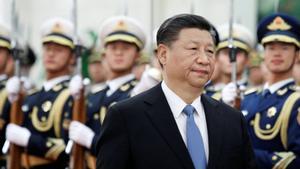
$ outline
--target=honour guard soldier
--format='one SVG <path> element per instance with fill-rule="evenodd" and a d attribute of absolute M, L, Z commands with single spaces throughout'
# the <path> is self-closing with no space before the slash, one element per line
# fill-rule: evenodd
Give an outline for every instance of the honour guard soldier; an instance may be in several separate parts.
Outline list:
<path fill-rule="evenodd" d="M 222 99 L 226 99 L 221 94 L 222 89 L 226 84 L 230 83 L 231 79 L 232 66 L 229 59 L 229 47 L 228 49 L 229 41 L 228 43 L 229 35 L 229 24 L 218 26 L 217 30 L 220 38 L 220 42 L 217 47 L 216 55 L 216 59 L 220 70 L 219 81 L 217 84 L 210 85 L 206 90 L 207 94 L 218 100 Z M 237 69 L 236 73 L 238 85 L 243 86 L 247 86 L 247 78 L 243 77 L 246 67 L 248 60 L 248 56 L 253 48 L 254 44 L 254 39 L 252 34 L 245 26 L 235 23 L 232 25 L 233 31 L 233 44 L 237 49 L 236 55 Z"/>
<path fill-rule="evenodd" d="M 7 80 L 7 76 L 5 73 L 6 66 L 9 61 L 13 62 L 13 60 L 10 53 L 11 47 L 11 41 L 10 32 L 8 28 L 2 23 L 0 23 L 0 148 L 2 149 L 3 146 L 5 141 L 5 132 L 6 126 L 9 120 L 10 103 L 9 103 L 6 90 L 5 89 L 6 82 Z M 1 169 L 6 167 L 6 158 L 2 152 L 1 150 L 0 155 L 0 167 Z"/>
<path fill-rule="evenodd" d="M 68 89 L 68 85 L 70 70 L 70 66 L 75 64 L 75 60 L 73 50 L 74 46 L 72 37 L 73 29 L 73 25 L 70 21 L 60 18 L 54 18 L 44 23 L 42 27 L 43 59 L 43 63 L 46 73 L 46 80 L 43 84 L 42 89 L 33 93 L 28 95 L 25 99 L 22 106 L 22 110 L 24 114 L 24 121 L 22 126 L 11 124 L 7 125 L 6 136 L 7 140 L 17 145 L 24 147 L 24 152 L 22 155 L 22 166 L 25 168 L 55 168 L 62 169 L 66 167 L 68 157 L 64 152 L 66 143 L 68 139 L 68 131 L 67 133 L 72 111 L 72 98 Z M 15 76 L 7 82 L 13 87 L 9 88 L 8 87 L 9 95 L 14 93 L 13 86 L 20 85 L 19 81 Z"/>
<path fill-rule="evenodd" d="M 257 32 L 257 39 L 264 47 L 264 62 L 268 71 L 268 77 L 264 86 L 260 89 L 250 89 L 245 92 L 244 100 L 242 102 L 241 108 L 247 122 L 249 134 L 252 140 L 257 162 L 261 169 L 300 169 L 300 93 L 296 91 L 295 84 L 292 73 L 294 63 L 299 54 L 300 41 L 300 24 L 297 19 L 285 14 L 277 13 L 266 17 L 259 24 Z M 231 91 L 226 94 L 230 96 Z"/>
<path fill-rule="evenodd" d="M 104 22 L 100 34 L 100 40 L 104 47 L 104 53 L 103 58 L 107 68 L 106 73 L 107 77 L 106 88 L 97 92 L 92 102 L 90 101 L 87 108 L 87 121 L 85 125 L 74 120 L 70 125 L 69 135 L 72 140 L 79 144 L 84 146 L 90 150 L 90 154 L 87 159 L 88 167 L 91 168 L 95 168 L 96 162 L 96 145 L 101 128 L 101 124 L 106 114 L 107 110 L 112 104 L 130 97 L 130 93 L 136 84 L 137 82 L 134 75 L 131 73 L 134 65 L 140 56 L 140 52 L 144 47 L 146 38 L 144 31 L 138 22 L 130 17 L 122 16 L 119 16 L 110 18 Z M 82 87 L 79 87 L 74 84 L 70 84 L 74 88 L 79 89 Z M 75 89 L 71 89 L 72 95 L 76 95 Z M 79 81 L 74 79 L 74 83 L 80 85 L 83 83 L 76 83 Z M 73 78 L 70 82 L 73 83 Z"/>

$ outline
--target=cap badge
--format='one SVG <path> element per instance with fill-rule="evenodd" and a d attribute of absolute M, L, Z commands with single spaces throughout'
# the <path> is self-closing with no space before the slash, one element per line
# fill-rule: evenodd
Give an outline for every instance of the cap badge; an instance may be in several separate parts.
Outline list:
<path fill-rule="evenodd" d="M 281 17 L 278 16 L 272 21 L 273 22 L 266 27 L 270 30 L 288 30 L 292 27 L 284 21 Z"/>

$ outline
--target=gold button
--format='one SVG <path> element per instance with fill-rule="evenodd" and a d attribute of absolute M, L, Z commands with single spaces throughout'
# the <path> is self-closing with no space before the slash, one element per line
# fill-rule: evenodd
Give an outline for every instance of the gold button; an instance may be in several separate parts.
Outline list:
<path fill-rule="evenodd" d="M 273 157 L 272 155 L 272 160 L 275 161 L 279 158 L 275 155 Z"/>
<path fill-rule="evenodd" d="M 95 120 L 99 119 L 99 115 L 98 114 L 94 114 L 94 118 Z"/>
<path fill-rule="evenodd" d="M 41 119 L 44 123 L 47 119 L 44 115 Z"/>
<path fill-rule="evenodd" d="M 52 144 L 49 140 L 46 144 L 46 145 L 48 148 L 52 146 Z"/>
<path fill-rule="evenodd" d="M 266 129 L 270 129 L 271 127 L 271 125 L 270 124 L 266 124 Z"/>
<path fill-rule="evenodd" d="M 254 124 L 254 120 L 251 120 L 250 123 L 251 126 L 255 125 Z"/>

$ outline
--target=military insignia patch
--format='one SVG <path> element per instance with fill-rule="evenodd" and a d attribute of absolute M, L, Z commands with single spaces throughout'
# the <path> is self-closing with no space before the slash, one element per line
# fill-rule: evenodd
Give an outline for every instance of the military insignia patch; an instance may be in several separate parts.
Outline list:
<path fill-rule="evenodd" d="M 267 116 L 270 118 L 276 115 L 277 109 L 276 111 L 276 107 L 272 107 L 270 108 L 269 108 L 267 112 Z"/>
<path fill-rule="evenodd" d="M 51 108 L 52 107 L 52 103 L 50 101 L 46 101 L 42 104 L 42 108 L 44 112 L 48 112 Z"/>
<path fill-rule="evenodd" d="M 61 33 L 63 32 L 63 28 L 61 24 L 60 23 L 57 23 L 53 26 L 52 31 L 52 32 Z"/>
<path fill-rule="evenodd" d="M 268 29 L 271 30 L 288 30 L 292 27 L 286 23 L 280 16 L 279 16 L 275 18 L 272 23 L 267 26 Z"/>
<path fill-rule="evenodd" d="M 128 90 L 130 87 L 130 85 L 128 84 L 126 84 L 122 86 L 121 85 L 120 90 L 124 92 Z"/>
<path fill-rule="evenodd" d="M 57 91 L 61 90 L 63 86 L 60 84 L 57 85 L 53 87 L 53 91 L 57 92 Z"/>
<path fill-rule="evenodd" d="M 120 21 L 119 21 L 115 27 L 115 30 L 127 30 L 127 26 L 125 22 L 122 20 Z"/>
<path fill-rule="evenodd" d="M 279 91 L 278 89 L 277 94 L 281 96 L 285 94 L 288 90 L 289 89 L 285 88 L 280 90 Z"/>

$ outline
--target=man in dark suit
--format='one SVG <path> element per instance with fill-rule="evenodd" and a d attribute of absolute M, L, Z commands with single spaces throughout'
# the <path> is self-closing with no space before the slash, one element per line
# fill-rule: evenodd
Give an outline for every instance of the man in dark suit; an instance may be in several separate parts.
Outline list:
<path fill-rule="evenodd" d="M 124 101 L 118 103 L 111 107 L 104 122 L 98 144 L 97 169 L 104 169 L 218 169 L 248 169 L 256 168 L 251 147 L 243 116 L 240 112 L 224 104 L 210 98 L 202 94 L 203 88 L 210 78 L 214 68 L 215 56 L 215 47 L 219 41 L 213 28 L 207 20 L 197 15 L 181 14 L 168 19 L 162 24 L 157 33 L 158 55 L 159 62 L 162 66 L 163 82 L 146 92 Z"/>

